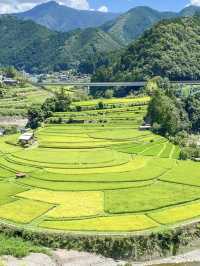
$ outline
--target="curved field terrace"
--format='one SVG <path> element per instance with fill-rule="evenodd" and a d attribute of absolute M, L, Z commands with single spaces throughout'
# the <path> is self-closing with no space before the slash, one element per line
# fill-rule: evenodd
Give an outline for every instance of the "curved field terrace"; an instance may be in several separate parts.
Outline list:
<path fill-rule="evenodd" d="M 161 136 L 155 135 L 149 131 L 140 131 L 139 127 L 146 110 L 146 105 L 123 107 L 102 110 L 93 110 L 77 112 L 55 114 L 55 117 L 66 119 L 72 115 L 80 120 L 88 121 L 87 123 L 77 124 L 46 125 L 36 132 L 37 144 L 25 149 L 17 145 L 18 135 L 1 138 L 0 143 L 0 220 L 5 223 L 36 229 L 60 230 L 68 232 L 115 233 L 142 232 L 148 230 L 159 230 L 166 227 L 170 227 L 195 220 L 200 218 L 200 164 L 190 161 L 179 161 L 179 148 Z M 20 172 L 26 174 L 25 178 L 17 179 L 15 174 Z"/>

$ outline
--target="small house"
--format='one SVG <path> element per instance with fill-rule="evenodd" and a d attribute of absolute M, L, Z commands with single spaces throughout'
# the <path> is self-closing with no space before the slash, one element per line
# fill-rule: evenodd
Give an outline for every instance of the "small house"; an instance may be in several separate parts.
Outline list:
<path fill-rule="evenodd" d="M 26 174 L 24 173 L 16 173 L 16 179 L 19 179 L 27 177 L 26 176 Z"/>
<path fill-rule="evenodd" d="M 3 78 L 3 82 L 4 84 L 12 86 L 13 85 L 17 85 L 19 82 L 17 80 L 9 78 Z"/>
<path fill-rule="evenodd" d="M 147 130 L 151 130 L 151 128 L 152 128 L 150 124 L 144 124 L 140 126 L 139 129 L 140 130 L 142 131 Z"/>
<path fill-rule="evenodd" d="M 5 129 L 0 129 L 0 137 L 4 136 L 5 132 Z"/>
<path fill-rule="evenodd" d="M 34 141 L 34 136 L 33 132 L 29 132 L 22 134 L 19 138 L 19 143 L 23 145 L 25 145 L 29 144 L 29 145 L 33 143 Z"/>

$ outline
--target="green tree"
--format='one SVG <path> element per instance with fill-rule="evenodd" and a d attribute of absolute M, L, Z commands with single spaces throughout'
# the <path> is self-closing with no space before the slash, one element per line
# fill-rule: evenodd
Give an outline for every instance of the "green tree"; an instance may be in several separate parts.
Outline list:
<path fill-rule="evenodd" d="M 186 103 L 186 109 L 188 113 L 189 119 L 191 121 L 192 129 L 193 132 L 200 132 L 200 93 L 195 95 L 194 95 L 187 98 Z"/>
<path fill-rule="evenodd" d="M 39 127 L 40 127 L 41 123 L 44 119 L 44 117 L 43 112 L 41 108 L 33 107 L 28 110 L 28 121 L 27 126 L 31 128 L 31 129 L 35 129 Z"/>

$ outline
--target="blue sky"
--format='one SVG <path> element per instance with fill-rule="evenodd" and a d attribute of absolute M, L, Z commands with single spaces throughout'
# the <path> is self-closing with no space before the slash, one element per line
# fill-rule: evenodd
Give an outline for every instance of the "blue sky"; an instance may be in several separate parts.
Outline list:
<path fill-rule="evenodd" d="M 99 10 L 103 12 L 107 12 L 108 11 L 112 12 L 121 13 L 126 11 L 136 6 L 148 6 L 158 10 L 167 11 L 178 11 L 182 9 L 186 6 L 190 4 L 200 5 L 200 0 L 54 0 L 61 4 L 75 8 L 79 9 L 94 10 Z M 24 11 L 30 9 L 39 4 L 50 1 L 51 0 L 0 0 L 0 13 L 6 13 L 19 12 Z"/>
<path fill-rule="evenodd" d="M 164 0 L 166 1 L 160 0 L 90 0 L 88 1 L 91 7 L 96 9 L 100 6 L 104 5 L 107 6 L 109 11 L 118 12 L 122 12 L 127 10 L 135 6 L 140 6 L 142 5 L 149 6 L 156 9 L 161 10 L 179 11 L 180 10 L 190 3 L 190 1 L 188 0 Z"/>

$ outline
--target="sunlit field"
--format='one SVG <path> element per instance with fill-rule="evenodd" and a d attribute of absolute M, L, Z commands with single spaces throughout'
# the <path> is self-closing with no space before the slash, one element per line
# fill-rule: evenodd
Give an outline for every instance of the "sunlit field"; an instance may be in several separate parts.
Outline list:
<path fill-rule="evenodd" d="M 27 228 L 55 230 L 70 232 L 115 233 L 140 232 L 148 230 L 157 230 L 198 219 L 200 215 L 200 164 L 190 161 L 179 161 L 179 147 L 172 144 L 168 140 L 149 131 L 139 131 L 147 107 L 145 103 L 149 99 L 139 98 L 133 98 L 132 103 L 138 102 L 136 106 L 126 106 L 132 99 L 109 100 L 109 104 L 121 104 L 123 105 L 102 110 L 85 110 L 77 112 L 55 113 L 53 116 L 68 120 L 71 115 L 80 123 L 47 125 L 36 131 L 37 143 L 31 147 L 24 149 L 17 144 L 18 134 L 0 138 L 0 220 L 10 224 L 22 225 Z M 81 102 L 82 106 L 97 104 L 95 101 Z M 16 173 L 26 173 L 24 178 L 16 179 Z"/>

